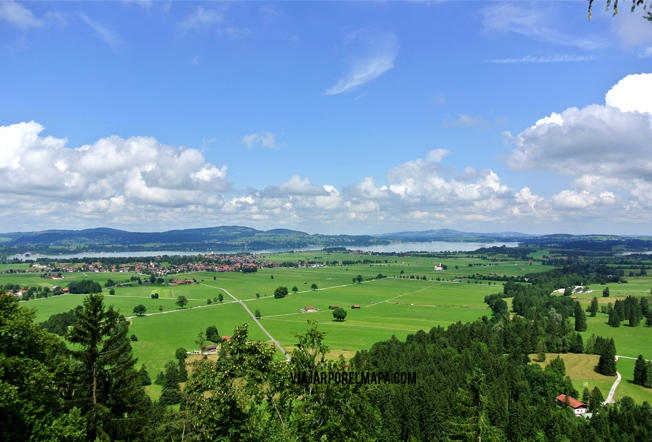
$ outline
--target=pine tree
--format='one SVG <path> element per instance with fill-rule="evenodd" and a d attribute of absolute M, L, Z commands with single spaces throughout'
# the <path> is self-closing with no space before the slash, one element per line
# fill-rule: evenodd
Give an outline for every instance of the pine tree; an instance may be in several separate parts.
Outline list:
<path fill-rule="evenodd" d="M 188 379 L 188 373 L 186 367 L 185 359 L 187 358 L 187 352 L 185 348 L 178 348 L 175 353 L 175 356 L 178 360 L 179 378 L 179 382 L 186 382 Z"/>
<path fill-rule="evenodd" d="M 643 386 L 647 388 L 652 388 L 652 361 L 648 361 L 645 365 L 645 376 Z"/>
<path fill-rule="evenodd" d="M 624 320 L 628 318 L 626 316 L 625 313 L 625 307 L 624 302 L 620 301 L 621 300 L 616 300 L 614 307 L 615 312 L 618 316 L 619 322 Z"/>
<path fill-rule="evenodd" d="M 610 288 L 606 287 L 605 288 L 603 291 L 603 297 L 609 297 L 610 295 L 609 289 Z"/>
<path fill-rule="evenodd" d="M 575 318 L 575 331 L 586 331 L 587 327 L 586 317 L 584 312 L 579 302 L 575 302 L 574 314 Z"/>
<path fill-rule="evenodd" d="M 144 386 L 151 385 L 152 383 L 151 379 L 147 371 L 145 364 L 143 364 L 140 371 L 139 370 L 139 374 L 141 381 L 141 385 Z"/>
<path fill-rule="evenodd" d="M 609 303 L 608 316 L 609 316 L 608 325 L 609 325 L 613 327 L 619 327 L 621 321 L 619 315 L 615 309 Z"/>
<path fill-rule="evenodd" d="M 640 301 L 641 312 L 644 317 L 647 317 L 650 312 L 650 309 L 649 304 L 647 298 L 641 296 Z"/>
<path fill-rule="evenodd" d="M 178 404 L 181 400 L 181 396 L 179 382 L 179 375 L 178 366 L 173 361 L 169 361 L 165 366 L 165 382 L 160 399 L 160 402 L 166 405 Z"/>
<path fill-rule="evenodd" d="M 597 315 L 598 309 L 598 301 L 596 297 L 594 297 L 591 302 L 591 304 L 589 308 L 590 314 L 591 317 L 595 317 Z"/>
<path fill-rule="evenodd" d="M 616 375 L 616 358 L 615 360 L 616 352 L 615 345 L 613 339 L 610 339 L 608 343 L 604 347 L 601 353 L 597 368 L 597 371 L 602 374 L 608 376 L 612 376 Z"/>
<path fill-rule="evenodd" d="M 639 319 L 636 309 L 632 308 L 631 308 L 629 312 L 629 326 L 632 327 L 638 326 L 640 322 Z"/>
<path fill-rule="evenodd" d="M 646 363 L 642 356 L 643 355 L 639 355 L 635 363 L 633 383 L 637 385 L 644 385 L 646 378 Z"/>
<path fill-rule="evenodd" d="M 591 411 L 598 411 L 603 404 L 604 398 L 600 389 L 596 386 L 591 392 L 590 397 L 588 403 L 588 409 Z"/>
<path fill-rule="evenodd" d="M 105 308 L 102 294 L 92 294 L 84 299 L 83 310 L 77 311 L 78 323 L 70 329 L 67 339 L 79 349 L 70 351 L 71 356 L 79 362 L 71 403 L 80 407 L 87 422 L 87 434 L 89 440 L 107 440 L 137 438 L 143 426 L 150 401 L 141 385 L 141 377 L 134 367 L 136 360 L 132 356 L 130 343 L 127 338 L 128 326 L 126 320 L 115 311 L 112 306 Z"/>

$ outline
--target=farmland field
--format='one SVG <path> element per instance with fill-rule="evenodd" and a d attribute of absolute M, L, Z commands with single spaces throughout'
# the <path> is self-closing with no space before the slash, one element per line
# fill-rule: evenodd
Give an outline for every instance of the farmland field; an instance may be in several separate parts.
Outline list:
<path fill-rule="evenodd" d="M 248 322 L 250 339 L 269 340 L 244 307 L 261 314 L 260 324 L 288 351 L 297 343 L 294 333 L 306 332 L 309 321 L 318 321 L 320 330 L 327 332 L 326 341 L 333 357 L 340 355 L 350 358 L 359 350 L 368 349 L 376 342 L 396 337 L 401 340 L 418 331 L 459 322 L 466 323 L 493 314 L 484 301 L 485 296 L 502 292 L 502 283 L 473 278 L 476 274 L 517 276 L 549 270 L 551 266 L 514 260 L 490 261 L 462 253 L 445 259 L 396 256 L 365 256 L 370 262 L 345 265 L 332 264 L 339 261 L 358 260 L 362 257 L 343 253 L 306 252 L 269 255 L 265 259 L 277 262 L 307 261 L 304 266 L 297 268 L 287 267 L 263 268 L 254 273 L 201 271 L 174 275 L 174 279 L 195 279 L 197 284 L 171 285 L 167 276 L 164 283 L 148 283 L 148 277 L 137 273 L 66 272 L 63 279 L 44 279 L 34 273 L 0 273 L 0 284 L 12 283 L 22 286 L 65 287 L 73 281 L 90 279 L 104 286 L 109 279 L 132 284 L 114 288 L 114 296 L 104 287 L 105 303 L 113 306 L 131 320 L 130 332 L 139 339 L 131 344 L 140 364 L 145 364 L 152 378 L 173 358 L 176 348 L 197 349 L 198 334 L 214 324 L 222 335 L 231 335 L 236 327 Z M 606 325 L 606 314 L 599 313 L 595 318 L 588 317 L 588 330 L 582 333 L 585 342 L 592 334 L 614 338 L 618 354 L 622 356 L 652 358 L 652 329 L 644 326 L 612 328 Z M 563 355 L 575 387 L 580 391 L 597 385 L 606 397 L 614 379 L 595 374 L 596 355 Z M 593 293 L 578 294 L 579 301 L 586 307 L 594 295 L 601 303 L 612 302 L 619 297 L 649 295 L 652 278 L 633 278 L 626 284 L 608 284 L 612 296 L 602 299 L 603 286 L 592 285 Z M 51 315 L 70 310 L 83 303 L 83 295 L 66 294 L 27 301 L 22 304 L 36 310 L 36 322 L 46 321 Z M 616 396 L 629 395 L 640 401 L 652 399 L 652 391 L 632 384 L 634 360 L 620 359 L 617 364 L 623 379 Z M 333 320 L 331 306 L 342 306 L 348 313 L 344 322 Z M 288 287 L 289 295 L 282 299 L 274 299 L 273 292 L 279 286 Z M 146 316 L 133 316 L 132 309 L 139 304 L 146 306 Z M 4 264 L 2 269 L 28 270 L 28 264 Z M 175 304 L 178 296 L 185 296 L 189 303 L 182 309 Z M 312 267 L 307 263 L 312 260 L 325 261 L 330 265 Z M 154 397 L 160 394 L 160 387 L 153 386 L 148 389 Z M 441 262 L 448 267 L 439 272 L 433 267 Z M 304 307 L 313 307 L 314 311 L 303 313 Z M 144 283 L 129 280 L 139 277 Z M 223 302 L 215 301 L 221 294 Z"/>

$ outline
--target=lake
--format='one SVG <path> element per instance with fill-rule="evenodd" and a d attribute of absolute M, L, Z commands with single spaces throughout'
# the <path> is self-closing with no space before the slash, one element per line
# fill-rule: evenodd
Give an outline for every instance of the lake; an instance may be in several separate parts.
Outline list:
<path fill-rule="evenodd" d="M 396 243 L 363 247 L 352 247 L 348 250 L 357 250 L 381 253 L 395 253 L 420 251 L 431 252 L 468 252 L 484 247 L 514 247 L 518 246 L 518 242 L 496 242 L 492 243 L 431 241 L 433 242 L 414 242 Z M 168 255 L 169 256 L 185 256 L 207 254 L 212 252 L 208 250 L 197 250 L 195 251 L 145 251 L 123 252 L 93 252 L 73 254 L 50 255 L 30 254 L 30 256 L 18 255 L 13 256 L 8 259 L 17 258 L 21 260 L 42 258 L 55 259 L 114 257 L 147 257 Z M 230 254 L 243 253 L 262 254 L 277 253 L 293 251 L 298 252 L 304 251 L 323 250 L 320 248 L 285 248 L 287 249 L 231 250 L 225 252 L 215 251 L 216 254 Z"/>

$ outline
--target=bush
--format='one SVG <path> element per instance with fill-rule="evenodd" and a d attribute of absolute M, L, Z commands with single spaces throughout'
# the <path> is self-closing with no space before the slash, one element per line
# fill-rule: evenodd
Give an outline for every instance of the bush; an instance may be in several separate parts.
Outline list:
<path fill-rule="evenodd" d="M 288 291 L 287 287 L 279 286 L 281 287 L 276 288 L 274 292 L 274 298 L 279 299 L 283 298 L 288 295 Z"/>

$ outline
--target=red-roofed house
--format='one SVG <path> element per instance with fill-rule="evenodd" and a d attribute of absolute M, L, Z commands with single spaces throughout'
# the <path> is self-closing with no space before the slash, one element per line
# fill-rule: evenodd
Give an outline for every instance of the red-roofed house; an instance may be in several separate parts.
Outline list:
<path fill-rule="evenodd" d="M 556 397 L 558 405 L 562 406 L 568 404 L 574 411 L 575 415 L 581 415 L 587 412 L 587 405 L 584 403 L 572 397 L 568 396 L 564 394 L 562 394 Z"/>

